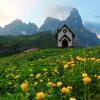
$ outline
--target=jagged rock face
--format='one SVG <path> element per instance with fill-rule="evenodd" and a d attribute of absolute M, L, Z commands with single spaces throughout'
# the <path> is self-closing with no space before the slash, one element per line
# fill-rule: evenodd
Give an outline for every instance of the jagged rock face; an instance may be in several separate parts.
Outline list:
<path fill-rule="evenodd" d="M 48 31 L 52 31 L 58 28 L 59 26 L 60 23 L 61 25 L 61 21 L 55 18 L 49 17 L 45 20 L 45 21 L 43 25 L 40 27 L 39 31 L 41 32 Z"/>
<path fill-rule="evenodd" d="M 46 31 L 53 31 L 59 27 L 65 24 L 70 28 L 75 31 L 75 30 L 79 30 L 79 31 L 83 29 L 84 28 L 82 22 L 81 17 L 78 12 L 77 9 L 73 8 L 70 13 L 69 17 L 66 19 L 62 21 L 61 21 L 58 19 L 50 17 L 47 18 L 44 23 L 41 27 L 39 31 L 43 31 L 41 32 Z"/>
<path fill-rule="evenodd" d="M 75 40 L 75 45 L 79 47 L 79 46 L 84 47 L 86 47 L 96 45 L 100 45 L 100 41 L 97 37 L 96 34 L 93 33 L 88 31 L 88 30 L 85 29 L 82 23 L 82 20 L 80 15 L 77 10 L 78 9 L 73 8 L 70 13 L 69 17 L 66 19 L 62 21 L 58 20 L 59 19 L 50 18 L 50 17 L 46 19 L 44 23 L 41 27 L 40 30 L 43 31 L 51 31 L 55 32 L 55 30 L 59 29 L 57 28 L 63 26 L 65 24 L 72 30 L 75 35 L 75 39 L 74 42 Z"/>
<path fill-rule="evenodd" d="M 82 22 L 81 17 L 78 12 L 77 9 L 73 8 L 73 9 L 70 14 L 70 16 L 63 22 L 66 24 L 73 30 L 78 30 L 83 29 L 83 25 Z"/>
<path fill-rule="evenodd" d="M 73 8 L 70 13 L 69 17 L 62 21 L 61 21 L 58 19 L 50 17 L 47 18 L 44 23 L 40 28 L 39 30 L 40 32 L 44 32 L 49 31 L 53 33 L 56 33 L 56 30 L 60 27 L 61 27 L 65 24 L 70 28 L 75 35 L 75 46 L 76 44 L 79 48 L 80 46 L 82 47 L 86 47 L 96 45 L 100 45 L 100 41 L 97 37 L 96 34 L 93 33 L 84 28 L 83 24 L 82 23 L 81 17 L 77 10 L 78 9 Z M 38 29 L 36 25 L 32 23 L 26 24 L 21 21 L 21 20 L 18 19 L 9 24 L 4 27 L 5 28 L 0 28 L 0 35 L 16 35 L 14 36 L 19 35 L 29 35 L 34 34 L 38 32 Z"/>
<path fill-rule="evenodd" d="M 32 23 L 26 24 L 21 21 L 22 20 L 16 19 L 18 20 L 15 20 L 11 23 L 5 26 L 0 33 L 2 35 L 16 35 L 14 36 L 19 35 L 30 35 L 36 33 L 38 28 L 37 27 L 36 25 Z"/>
<path fill-rule="evenodd" d="M 76 45 L 79 46 L 84 47 L 85 46 L 86 47 L 96 45 L 100 45 L 100 42 L 96 35 L 96 34 L 93 33 L 85 29 L 82 23 L 82 21 L 81 17 L 78 12 L 77 9 L 73 8 L 73 9 L 70 14 L 70 16 L 64 21 L 65 25 L 66 23 L 70 29 L 74 32 L 75 36 L 75 40 L 74 40 Z"/>

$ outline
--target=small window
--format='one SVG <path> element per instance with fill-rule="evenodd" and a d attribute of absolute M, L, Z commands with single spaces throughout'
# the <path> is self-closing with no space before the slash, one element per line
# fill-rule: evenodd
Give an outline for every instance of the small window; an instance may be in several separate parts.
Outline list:
<path fill-rule="evenodd" d="M 63 29 L 63 32 L 66 33 L 67 33 L 67 29 Z"/>

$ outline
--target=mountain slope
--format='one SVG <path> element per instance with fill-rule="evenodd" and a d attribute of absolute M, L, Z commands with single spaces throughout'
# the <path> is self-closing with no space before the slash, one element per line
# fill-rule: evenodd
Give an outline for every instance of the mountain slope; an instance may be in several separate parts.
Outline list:
<path fill-rule="evenodd" d="M 85 46 L 86 47 L 96 45 L 100 45 L 100 41 L 97 37 L 96 34 L 95 34 L 91 32 L 86 29 L 85 28 L 82 23 L 82 21 L 81 17 L 78 12 L 77 9 L 74 8 L 71 12 L 70 16 L 66 19 L 64 23 L 67 24 L 74 33 L 76 37 L 75 38 L 75 43 L 81 46 Z"/>
<path fill-rule="evenodd" d="M 77 99 L 78 100 L 99 100 L 100 95 L 99 91 L 100 85 L 100 57 L 99 55 L 100 51 L 100 47 L 94 47 L 96 48 L 80 49 L 75 48 L 69 49 L 50 49 L 27 52 L 26 52 L 14 55 L 13 56 L 0 58 L 0 100 L 36 100 L 37 94 L 41 93 L 42 94 L 46 94 L 41 97 L 46 100 L 69 100 L 69 98 L 73 97 Z"/>
<path fill-rule="evenodd" d="M 98 23 L 89 22 L 85 22 L 84 25 L 86 28 L 92 32 L 97 33 L 95 34 L 100 34 L 100 24 Z"/>
<path fill-rule="evenodd" d="M 100 45 L 100 41 L 97 37 L 96 34 L 93 33 L 85 29 L 85 27 L 83 26 L 81 17 L 78 12 L 77 9 L 73 8 L 74 9 L 70 12 L 70 16 L 66 19 L 62 21 L 61 21 L 57 19 L 49 18 L 49 19 L 47 18 L 43 25 L 41 27 L 42 30 L 45 31 L 43 30 L 50 31 L 56 33 L 56 31 L 58 28 L 59 27 L 60 27 L 65 24 L 74 32 L 75 36 L 75 45 L 77 46 L 86 47 L 91 46 Z"/>
<path fill-rule="evenodd" d="M 38 28 L 35 24 L 31 23 L 26 24 L 25 22 L 24 24 L 21 20 L 17 19 L 15 20 L 11 23 L 7 25 L 3 28 L 1 29 L 0 34 L 1 35 L 11 35 L 15 36 L 20 35 L 31 35 L 37 32 Z"/>
<path fill-rule="evenodd" d="M 13 36 L 0 36 L 0 56 L 10 55 L 16 53 L 22 52 L 28 49 L 36 48 L 40 49 L 55 48 L 56 48 L 56 41 L 53 34 L 52 34 L 45 32 L 43 33 L 39 33 L 32 35 Z"/>
<path fill-rule="evenodd" d="M 61 23 L 61 21 L 60 20 L 55 18 L 47 17 L 45 21 L 44 20 L 44 24 L 40 27 L 39 31 L 41 32 L 50 31 L 55 31 L 55 29 L 57 29 Z"/>

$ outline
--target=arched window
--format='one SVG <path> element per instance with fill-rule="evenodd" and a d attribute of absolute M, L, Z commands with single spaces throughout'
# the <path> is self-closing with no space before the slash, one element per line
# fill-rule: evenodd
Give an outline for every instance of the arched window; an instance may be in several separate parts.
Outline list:
<path fill-rule="evenodd" d="M 63 29 L 63 32 L 66 33 L 67 33 L 67 29 Z"/>

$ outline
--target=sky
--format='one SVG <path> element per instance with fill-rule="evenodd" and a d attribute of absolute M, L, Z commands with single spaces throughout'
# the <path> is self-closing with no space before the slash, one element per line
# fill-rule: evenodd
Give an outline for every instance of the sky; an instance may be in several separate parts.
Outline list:
<path fill-rule="evenodd" d="M 2 26 L 2 27 L 7 24 L 11 22 L 16 19 L 20 19 L 24 22 L 29 23 L 27 22 L 31 22 L 35 23 L 39 28 L 43 23 L 47 16 L 48 17 L 53 17 L 61 19 L 59 20 L 64 20 L 68 15 L 69 10 L 74 7 L 78 9 L 80 15 L 81 15 L 83 22 L 93 22 L 100 23 L 100 0 L 0 0 L 0 26 Z"/>

